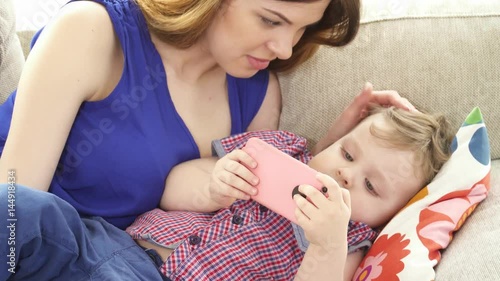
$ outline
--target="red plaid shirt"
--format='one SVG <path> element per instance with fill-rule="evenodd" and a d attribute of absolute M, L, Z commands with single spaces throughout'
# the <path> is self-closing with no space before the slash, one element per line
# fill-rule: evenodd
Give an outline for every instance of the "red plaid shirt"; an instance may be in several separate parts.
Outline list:
<path fill-rule="evenodd" d="M 222 209 L 214 213 L 202 213 L 173 211 L 167 212 L 156 209 L 142 215 L 126 230 L 133 238 L 147 240 L 153 243 L 175 250 L 159 270 L 172 280 L 293 280 L 305 253 L 299 247 L 292 225 L 288 220 L 252 200 L 245 201 L 239 200 L 228 208 Z M 306 163 L 313 157 L 306 148 L 306 140 L 291 133 L 282 131 L 260 131 L 240 134 L 214 142 L 214 150 L 220 155 L 242 147 L 250 137 L 258 137 L 275 146 L 281 150 Z M 348 231 L 348 245 L 356 250 L 356 245 L 367 245 L 376 238 L 377 233 L 366 225 L 362 223 L 350 221 Z"/>

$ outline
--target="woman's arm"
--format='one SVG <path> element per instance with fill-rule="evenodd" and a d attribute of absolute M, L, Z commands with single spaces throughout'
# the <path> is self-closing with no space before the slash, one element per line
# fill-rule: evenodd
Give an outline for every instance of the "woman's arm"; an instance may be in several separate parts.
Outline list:
<path fill-rule="evenodd" d="M 0 182 L 7 182 L 8 171 L 15 170 L 16 183 L 47 191 L 78 109 L 83 101 L 100 99 L 110 92 L 109 81 L 113 78 L 111 69 L 115 63 L 117 44 L 109 17 L 102 6 L 92 2 L 83 1 L 68 4 L 44 30 L 30 54 L 24 67 L 19 84 L 9 133 L 0 162 Z"/>
<path fill-rule="evenodd" d="M 206 212 L 214 211 L 222 207 L 212 200 L 209 192 L 210 176 L 215 165 L 218 159 L 214 157 L 208 157 L 184 162 L 177 165 L 171 170 L 166 180 L 164 192 L 160 204 L 160 208 L 164 210 L 172 210 Z"/>
<path fill-rule="evenodd" d="M 182 163 L 173 168 L 171 172 L 172 175 L 167 178 L 166 186 L 176 186 L 176 183 L 171 181 L 184 178 L 184 182 L 188 181 L 196 187 L 195 189 L 189 187 L 184 189 L 176 188 L 166 188 L 162 197 L 160 207 L 165 210 L 172 210 L 204 212 L 212 212 L 231 205 L 236 199 L 249 200 L 251 194 L 255 194 L 257 190 L 252 186 L 258 183 L 258 178 L 246 167 L 255 167 L 256 163 L 250 155 L 242 150 L 236 149 L 219 159 L 213 158 L 206 158 L 198 159 L 195 166 L 191 161 Z M 206 174 L 210 174 L 208 182 L 206 179 Z"/>

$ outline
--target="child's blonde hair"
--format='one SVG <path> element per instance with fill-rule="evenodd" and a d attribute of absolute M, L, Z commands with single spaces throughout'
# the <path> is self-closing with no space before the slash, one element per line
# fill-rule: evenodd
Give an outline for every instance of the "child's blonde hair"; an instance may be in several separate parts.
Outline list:
<path fill-rule="evenodd" d="M 370 128 L 370 132 L 376 137 L 388 142 L 394 148 L 413 151 L 415 154 L 416 165 L 420 168 L 421 174 L 427 185 L 434 177 L 451 155 L 450 146 L 454 135 L 451 130 L 450 124 L 442 114 L 430 114 L 419 109 L 418 113 L 392 107 L 371 106 L 370 115 L 380 113 L 384 116 L 391 126 L 389 130 L 380 128 L 374 125 Z"/>

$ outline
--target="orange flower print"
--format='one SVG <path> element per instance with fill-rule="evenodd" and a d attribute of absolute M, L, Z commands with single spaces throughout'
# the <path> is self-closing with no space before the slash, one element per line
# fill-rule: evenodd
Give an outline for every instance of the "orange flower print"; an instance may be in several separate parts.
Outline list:
<path fill-rule="evenodd" d="M 430 261 L 435 261 L 439 262 L 441 258 L 440 250 L 446 248 L 451 241 L 454 233 L 461 227 L 467 218 L 474 210 L 479 203 L 486 198 L 489 188 L 489 174 L 486 178 L 474 185 L 471 189 L 455 191 L 445 195 L 435 203 L 424 209 L 420 213 L 419 218 L 419 222 L 417 226 L 417 234 L 422 243 L 429 251 L 428 257 Z"/>
<path fill-rule="evenodd" d="M 409 254 L 410 254 L 410 250 L 406 249 L 410 241 L 408 239 L 404 240 L 405 236 L 398 233 L 390 237 L 386 234 L 379 237 L 372 246 L 355 273 L 353 281 L 399 281 L 397 274 L 404 269 L 404 264 L 401 260 Z"/>

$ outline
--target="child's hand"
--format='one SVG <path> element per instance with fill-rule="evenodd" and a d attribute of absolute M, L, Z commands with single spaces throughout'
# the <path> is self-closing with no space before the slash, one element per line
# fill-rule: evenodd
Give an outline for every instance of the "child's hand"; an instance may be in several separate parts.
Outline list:
<path fill-rule="evenodd" d="M 210 181 L 209 190 L 211 199 L 213 200 L 222 207 L 227 207 L 233 203 L 237 199 L 241 199 L 246 200 L 250 199 L 250 195 L 255 195 L 257 192 L 255 187 L 252 187 L 257 184 L 259 179 L 244 165 L 254 168 L 257 164 L 251 156 L 242 150 L 237 149 L 226 155 L 217 161 L 213 170 Z"/>
<path fill-rule="evenodd" d="M 309 242 L 327 250 L 336 249 L 346 244 L 348 223 L 350 218 L 351 210 L 350 194 L 348 190 L 340 187 L 336 181 L 330 177 L 324 174 L 318 174 L 318 179 L 328 188 L 327 197 L 315 188 L 309 185 L 301 185 L 298 190 L 308 197 L 307 199 L 299 195 L 295 195 L 294 199 L 298 207 L 295 212 L 298 224 L 302 227 Z"/>

